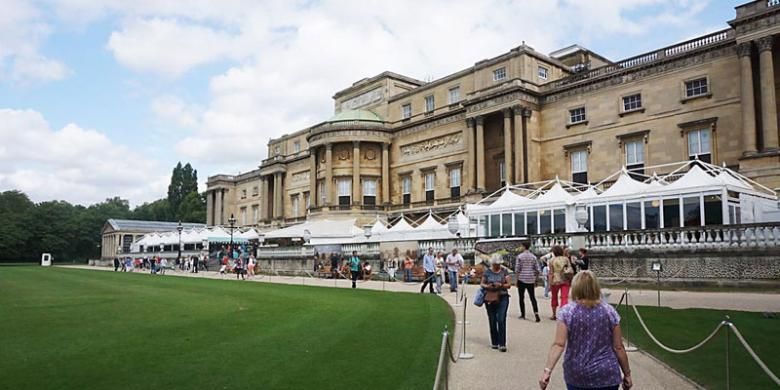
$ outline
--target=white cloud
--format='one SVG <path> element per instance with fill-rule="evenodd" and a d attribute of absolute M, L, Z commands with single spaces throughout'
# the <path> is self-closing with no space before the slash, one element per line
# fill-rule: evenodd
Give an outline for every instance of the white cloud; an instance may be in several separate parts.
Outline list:
<path fill-rule="evenodd" d="M 171 95 L 159 96 L 153 99 L 151 106 L 152 111 L 159 117 L 172 122 L 179 127 L 186 128 L 191 128 L 197 125 L 199 121 L 199 116 L 202 110 L 201 108 L 195 105 L 189 105 L 179 98 Z"/>
<path fill-rule="evenodd" d="M 165 190 L 167 175 L 161 170 L 156 162 L 113 142 L 100 132 L 82 128 L 75 124 L 69 124 L 58 130 L 52 129 L 41 114 L 32 110 L 0 109 L 0 180 L 0 190 L 17 189 L 26 193 L 35 201 L 59 199 L 82 204 L 94 203 L 117 195 L 129 200 L 134 204 L 158 198 Z"/>

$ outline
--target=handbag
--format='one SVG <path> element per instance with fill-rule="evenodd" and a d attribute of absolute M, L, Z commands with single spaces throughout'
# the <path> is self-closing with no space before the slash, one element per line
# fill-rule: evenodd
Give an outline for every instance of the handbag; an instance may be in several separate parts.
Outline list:
<path fill-rule="evenodd" d="M 473 300 L 474 305 L 481 307 L 484 303 L 484 298 L 485 296 L 484 289 L 480 287 L 481 288 L 477 289 Z"/>
<path fill-rule="evenodd" d="M 571 282 L 574 276 L 574 269 L 572 265 L 570 260 L 564 265 L 563 270 L 563 276 L 565 281 L 567 281 Z"/>
<path fill-rule="evenodd" d="M 490 304 L 498 302 L 500 298 L 498 290 L 487 290 L 485 294 L 484 301 L 485 303 Z"/>

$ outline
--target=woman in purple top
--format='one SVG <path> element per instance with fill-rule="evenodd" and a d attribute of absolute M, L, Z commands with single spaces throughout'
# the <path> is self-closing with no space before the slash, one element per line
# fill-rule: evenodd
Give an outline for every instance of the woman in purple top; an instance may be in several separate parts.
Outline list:
<path fill-rule="evenodd" d="M 565 347 L 565 353 L 563 367 L 565 380 L 568 390 L 595 389 L 604 390 L 617 390 L 622 383 L 624 390 L 633 386 L 627 355 L 623 346 L 619 315 L 611 305 L 600 301 L 601 291 L 595 276 L 591 271 L 581 271 L 574 277 L 571 290 L 572 302 L 560 309 L 557 316 L 558 322 L 554 342 L 549 353 L 546 366 L 539 382 L 541 389 L 547 389 L 552 371 Z M 621 381 L 621 369 L 623 374 Z"/>

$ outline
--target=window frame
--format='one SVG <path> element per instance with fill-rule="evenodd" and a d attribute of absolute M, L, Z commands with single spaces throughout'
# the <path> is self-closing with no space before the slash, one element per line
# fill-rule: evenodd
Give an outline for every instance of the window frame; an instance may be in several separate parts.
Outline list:
<path fill-rule="evenodd" d="M 401 188 L 402 204 L 407 205 L 411 203 L 412 179 L 411 175 L 401 175 Z"/>
<path fill-rule="evenodd" d="M 710 161 L 712 161 L 713 151 L 713 131 L 711 127 L 695 127 L 697 128 L 692 128 L 686 131 L 685 138 L 686 136 L 686 146 L 688 157 L 692 160 L 697 158 L 697 156 L 709 156 Z M 704 131 L 709 135 L 708 142 L 708 150 L 706 153 L 702 153 L 702 146 L 701 135 Z M 691 148 L 691 134 L 697 134 L 697 140 L 696 144 L 698 147 L 698 153 L 692 153 Z"/>
<path fill-rule="evenodd" d="M 635 112 L 644 111 L 644 108 L 642 94 L 641 92 L 633 93 L 621 96 L 621 110 L 620 110 L 622 114 L 626 114 Z M 633 103 L 634 104 L 639 103 L 633 107 L 627 107 L 632 104 L 632 102 L 627 102 L 627 99 L 631 99 L 634 98 L 638 98 Z"/>
<path fill-rule="evenodd" d="M 405 103 L 401 105 L 401 115 L 402 119 L 407 119 L 411 118 L 412 114 L 412 107 L 411 103 Z"/>
<path fill-rule="evenodd" d="M 456 86 L 450 87 L 448 90 L 448 104 L 451 104 L 450 105 L 459 103 L 461 101 L 460 94 L 460 86 L 458 85 Z M 457 92 L 456 93 L 456 98 L 457 99 L 453 100 L 453 91 Z"/>
<path fill-rule="evenodd" d="M 492 71 L 493 82 L 497 82 L 501 81 L 506 80 L 507 77 L 506 66 L 502 66 L 502 67 L 497 68 Z"/>
<path fill-rule="evenodd" d="M 537 72 L 537 76 L 540 80 L 544 80 L 544 81 L 548 80 L 549 76 L 549 68 L 546 67 L 541 65 L 538 65 Z M 544 73 L 544 75 L 541 74 Z"/>
<path fill-rule="evenodd" d="M 703 97 L 708 97 L 712 96 L 712 91 L 710 79 L 708 75 L 700 75 L 694 77 L 683 80 L 682 85 L 682 99 L 683 103 L 689 100 L 695 99 Z M 701 85 L 697 87 L 693 87 L 689 88 L 689 83 L 692 83 L 704 80 L 704 91 L 697 94 L 689 94 L 689 91 L 693 91 L 698 88 L 698 89 L 702 89 Z"/>
<path fill-rule="evenodd" d="M 588 178 L 588 158 L 589 152 L 587 148 L 583 148 L 579 149 L 574 149 L 569 151 L 569 163 L 572 182 L 581 183 L 583 180 L 575 180 L 576 175 L 584 175 L 584 181 L 584 182 L 580 184 L 587 184 Z M 584 158 L 577 158 L 576 160 L 579 164 L 576 170 L 575 168 L 575 157 L 582 155 Z"/>
<path fill-rule="evenodd" d="M 567 119 L 567 127 L 583 124 L 588 124 L 586 105 L 577 106 L 577 107 L 569 108 L 567 111 L 568 116 Z M 579 117 L 580 115 L 574 111 L 578 111 L 582 109 L 581 119 L 575 121 L 573 120 L 575 116 Z"/>
<path fill-rule="evenodd" d="M 423 181 L 424 189 L 426 200 L 426 202 L 432 202 L 435 198 L 436 174 L 434 170 L 428 171 L 423 171 Z"/>
<path fill-rule="evenodd" d="M 432 94 L 424 97 L 424 112 L 427 114 L 433 113 L 435 110 L 435 96 Z"/>
<path fill-rule="evenodd" d="M 300 152 L 301 148 L 301 145 L 300 141 L 294 141 L 293 146 L 293 152 L 296 153 Z"/>

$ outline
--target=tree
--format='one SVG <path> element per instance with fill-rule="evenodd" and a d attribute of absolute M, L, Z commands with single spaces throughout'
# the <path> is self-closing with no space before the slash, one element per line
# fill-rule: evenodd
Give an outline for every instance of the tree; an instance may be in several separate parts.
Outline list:
<path fill-rule="evenodd" d="M 5 191 L 0 194 L 0 261 L 17 261 L 25 258 L 25 249 L 28 245 L 30 239 L 29 230 L 29 224 L 31 221 L 31 214 L 36 205 L 23 193 L 19 191 Z"/>
<path fill-rule="evenodd" d="M 171 177 L 171 181 L 168 188 L 168 195 L 167 199 L 170 209 L 173 213 L 172 219 L 183 219 L 182 211 L 180 209 L 182 204 L 187 196 L 191 193 L 197 194 L 197 171 L 192 167 L 190 163 L 186 163 L 183 167 L 180 161 L 173 169 Z M 205 216 L 205 205 L 204 208 L 203 206 Z M 192 204 L 187 207 L 194 206 Z"/>
<path fill-rule="evenodd" d="M 206 218 L 206 204 L 205 193 L 201 194 L 194 192 L 190 192 L 185 198 L 179 208 L 179 219 L 184 222 L 190 222 L 203 223 Z"/>

